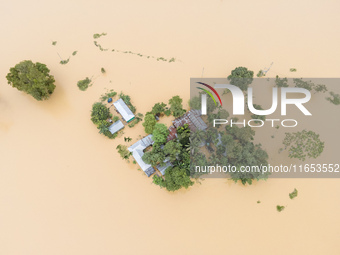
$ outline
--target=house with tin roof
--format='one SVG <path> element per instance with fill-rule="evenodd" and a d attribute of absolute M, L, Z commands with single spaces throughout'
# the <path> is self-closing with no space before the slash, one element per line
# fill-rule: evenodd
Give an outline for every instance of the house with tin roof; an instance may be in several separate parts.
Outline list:
<path fill-rule="evenodd" d="M 135 116 L 123 100 L 120 98 L 115 102 L 111 105 L 114 105 L 116 109 L 121 115 L 123 119 L 127 122 L 128 122 L 132 121 L 135 117 Z"/>
<path fill-rule="evenodd" d="M 119 120 L 115 122 L 109 127 L 109 131 L 112 133 L 110 134 L 113 134 L 124 128 L 124 124 L 122 123 L 123 122 Z"/>
<path fill-rule="evenodd" d="M 144 162 L 142 158 L 143 154 L 144 156 L 144 151 L 147 147 L 151 146 L 154 142 L 152 139 L 152 135 L 149 135 L 138 141 L 128 148 L 135 160 L 148 177 L 150 177 L 155 171 L 155 170 L 151 165 Z"/>

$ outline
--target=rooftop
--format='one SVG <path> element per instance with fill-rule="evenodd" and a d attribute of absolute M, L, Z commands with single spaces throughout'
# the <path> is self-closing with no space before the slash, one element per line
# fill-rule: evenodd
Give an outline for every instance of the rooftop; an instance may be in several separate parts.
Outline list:
<path fill-rule="evenodd" d="M 124 128 L 124 124 L 119 120 L 115 122 L 109 127 L 109 131 L 113 134 L 117 132 L 123 128 Z"/>
<path fill-rule="evenodd" d="M 138 141 L 128 148 L 129 151 L 132 152 L 132 155 L 141 168 L 145 173 L 148 177 L 154 173 L 155 171 L 153 167 L 149 164 L 146 164 L 142 159 L 143 154 L 144 156 L 144 151 L 147 147 L 152 145 L 154 141 L 152 139 L 152 135 L 149 135 Z"/>
<path fill-rule="evenodd" d="M 123 100 L 121 98 L 114 102 L 113 104 L 118 112 L 120 113 L 125 121 L 128 122 L 134 119 L 135 117 L 135 116 Z"/>

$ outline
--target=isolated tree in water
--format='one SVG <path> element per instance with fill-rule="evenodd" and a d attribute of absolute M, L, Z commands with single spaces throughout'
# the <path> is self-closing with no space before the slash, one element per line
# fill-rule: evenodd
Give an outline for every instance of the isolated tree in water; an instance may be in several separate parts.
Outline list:
<path fill-rule="evenodd" d="M 283 141 L 283 145 L 285 146 L 285 149 L 288 149 L 290 158 L 295 158 L 299 159 L 303 161 L 307 158 L 316 158 L 322 154 L 324 147 L 324 143 L 319 139 L 319 135 L 312 131 L 302 130 L 303 131 L 292 133 L 287 133 Z"/>
<path fill-rule="evenodd" d="M 238 67 L 233 70 L 232 70 L 230 76 L 229 74 L 228 79 L 232 85 L 238 86 L 242 91 L 246 91 L 248 87 L 252 82 L 253 80 L 254 72 L 250 70 L 249 70 L 245 67 Z"/>
<path fill-rule="evenodd" d="M 55 81 L 53 76 L 49 74 L 50 70 L 46 66 L 46 65 L 38 62 L 34 63 L 29 60 L 25 60 L 12 67 L 6 77 L 10 85 L 18 90 L 23 91 L 32 96 L 37 100 L 45 100 L 49 98 L 53 92 L 56 86 L 54 84 Z"/>

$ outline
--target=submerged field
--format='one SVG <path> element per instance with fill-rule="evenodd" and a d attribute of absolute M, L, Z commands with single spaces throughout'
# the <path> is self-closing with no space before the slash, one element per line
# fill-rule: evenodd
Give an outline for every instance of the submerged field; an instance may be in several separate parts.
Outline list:
<path fill-rule="evenodd" d="M 2 39 L 0 43 L 1 58 L 0 71 L 0 254 L 254 254 L 339 254 L 340 179 L 270 179 L 246 186 L 223 179 L 206 179 L 188 189 L 170 193 L 154 185 L 137 166 L 124 162 L 116 151 L 116 146 L 124 143 L 124 136 L 132 137 L 134 143 L 144 131 L 142 124 L 124 130 L 124 135 L 113 140 L 100 135 L 90 119 L 91 106 L 108 88 L 130 95 L 138 111 L 145 114 L 156 102 L 167 102 L 173 95 L 181 95 L 188 110 L 190 77 L 226 77 L 235 66 L 244 65 L 255 72 L 275 62 L 267 76 L 296 77 L 339 77 L 339 4 L 332 1 L 281 1 L 274 5 L 269 1 L 230 3 L 226 1 L 152 2 L 126 1 L 122 2 L 74 1 L 45 2 L 35 1 L 16 1 L 1 4 L 0 13 Z M 9 86 L 5 78 L 10 67 L 25 59 L 46 63 L 56 80 L 56 89 L 49 101 L 39 102 Z M 322 137 L 326 144 L 336 142 L 338 126 L 332 125 Z M 108 33 L 96 40 L 104 48 L 135 52 L 143 55 L 101 50 L 94 43 L 93 33 Z M 93 85 L 81 92 L 76 83 L 86 77 L 92 78 Z M 269 150 L 277 149 L 268 138 L 264 142 L 260 131 L 256 141 L 261 143 Z M 336 124 L 338 110 L 329 103 L 328 113 Z M 296 188 L 300 191 L 298 197 L 291 201 L 288 194 Z M 334 157 L 338 151 L 325 150 L 326 156 Z M 285 210 L 278 214 L 276 205 L 286 206 Z M 58 54 L 69 63 L 61 65 Z M 172 119 L 165 118 L 160 121 L 169 125 Z M 316 131 L 323 127 L 310 123 Z M 288 70 L 293 67 L 298 70 L 294 74 Z M 160 57 L 173 61 L 163 61 Z"/>

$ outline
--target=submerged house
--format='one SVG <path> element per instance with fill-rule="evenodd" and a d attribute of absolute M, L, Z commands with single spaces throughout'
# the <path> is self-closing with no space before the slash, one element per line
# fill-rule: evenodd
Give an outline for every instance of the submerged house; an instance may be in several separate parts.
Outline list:
<path fill-rule="evenodd" d="M 143 154 L 144 156 L 144 151 L 147 147 L 151 146 L 154 142 L 152 139 L 152 135 L 149 135 L 138 141 L 128 148 L 129 151 L 132 152 L 132 155 L 141 168 L 149 178 L 155 171 L 155 170 L 150 164 L 146 164 L 142 159 Z"/>
<path fill-rule="evenodd" d="M 167 141 L 174 140 L 177 136 L 177 128 L 186 125 L 184 124 L 188 124 L 191 131 L 194 132 L 197 130 L 203 130 L 207 129 L 207 124 L 202 120 L 201 116 L 201 112 L 200 110 L 192 109 L 180 117 L 174 120 L 173 122 L 173 126 L 169 127 L 169 134 L 167 138 Z"/>
<path fill-rule="evenodd" d="M 117 132 L 123 128 L 124 128 L 124 124 L 119 120 L 115 122 L 109 127 L 109 131 L 113 134 Z"/>
<path fill-rule="evenodd" d="M 119 112 L 125 121 L 128 122 L 132 121 L 135 117 L 135 116 L 123 100 L 121 98 L 114 102 L 113 104 L 118 112 Z"/>

